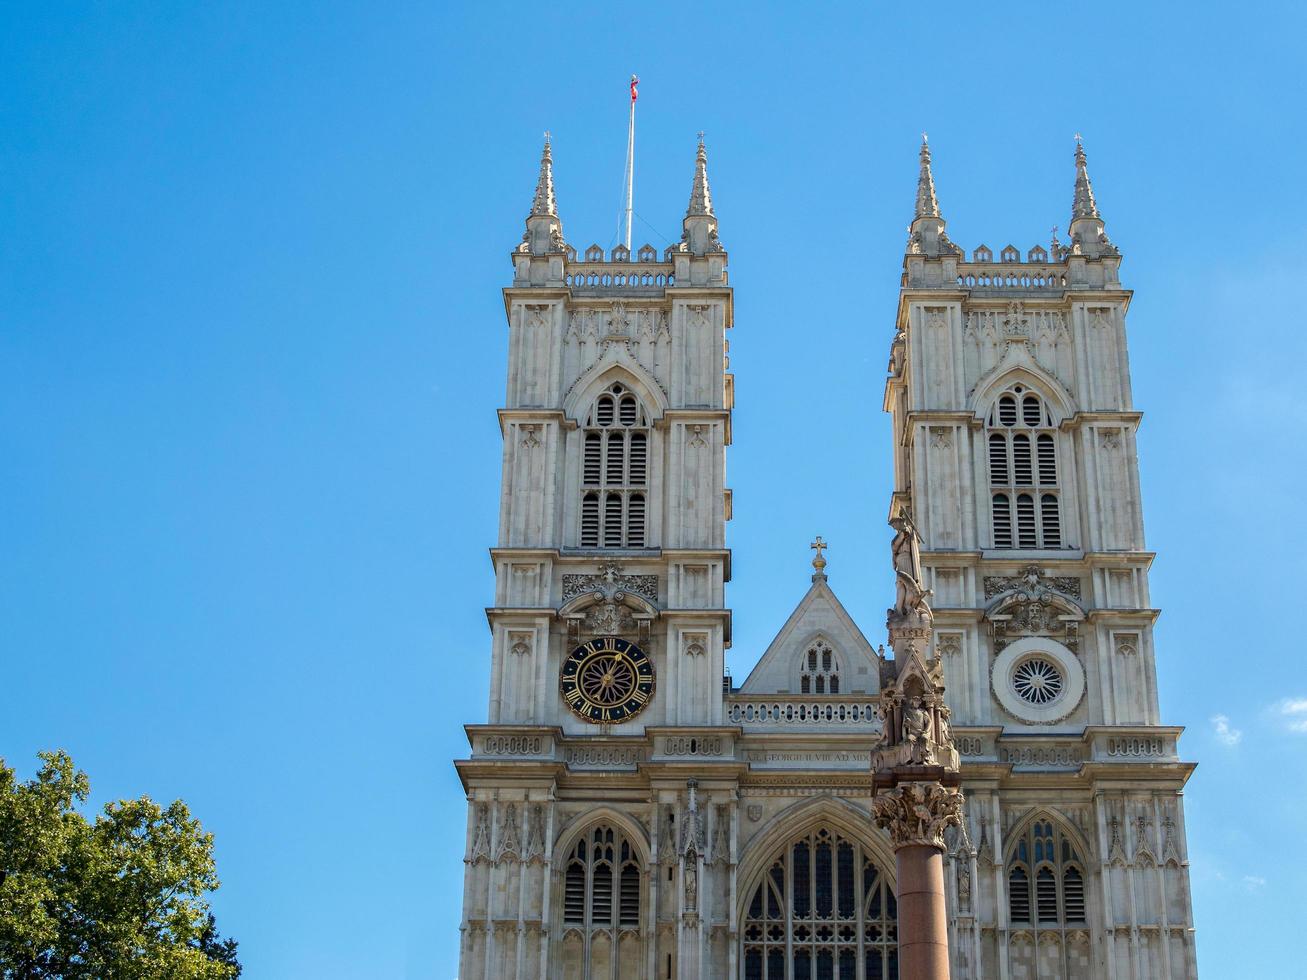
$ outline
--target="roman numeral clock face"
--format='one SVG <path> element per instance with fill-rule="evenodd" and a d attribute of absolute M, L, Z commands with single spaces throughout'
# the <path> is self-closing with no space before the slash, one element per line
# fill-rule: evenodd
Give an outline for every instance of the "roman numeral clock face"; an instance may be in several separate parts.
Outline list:
<path fill-rule="evenodd" d="M 594 723 L 615 723 L 627 720 L 640 713 L 652 699 L 655 687 L 655 677 L 652 662 L 637 645 L 618 637 L 597 637 L 578 647 L 564 660 L 560 675 L 560 694 L 574 714 L 586 721 Z"/>

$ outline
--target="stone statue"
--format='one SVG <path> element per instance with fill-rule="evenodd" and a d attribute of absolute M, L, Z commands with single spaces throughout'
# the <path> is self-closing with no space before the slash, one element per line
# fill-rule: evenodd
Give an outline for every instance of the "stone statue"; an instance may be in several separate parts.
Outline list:
<path fill-rule="evenodd" d="M 688 857 L 685 870 L 684 886 L 685 894 L 685 904 L 687 908 L 695 908 L 697 904 L 697 855 L 691 853 Z"/>
<path fill-rule="evenodd" d="M 896 578 L 896 601 L 891 613 L 901 620 L 918 619 L 930 619 L 930 611 L 927 602 L 933 592 L 924 589 L 921 579 L 921 569 L 919 535 L 909 516 L 905 513 L 890 520 L 890 524 L 897 532 L 891 544 L 892 557 Z"/>
<path fill-rule="evenodd" d="M 971 879 L 970 870 L 964 857 L 959 863 L 958 884 L 958 905 L 961 910 L 969 910 L 971 901 Z"/>
<path fill-rule="evenodd" d="M 931 721 L 921 699 L 915 699 L 903 712 L 904 741 L 910 746 L 912 762 L 919 764 L 931 764 L 934 760 L 934 753 L 931 737 Z"/>

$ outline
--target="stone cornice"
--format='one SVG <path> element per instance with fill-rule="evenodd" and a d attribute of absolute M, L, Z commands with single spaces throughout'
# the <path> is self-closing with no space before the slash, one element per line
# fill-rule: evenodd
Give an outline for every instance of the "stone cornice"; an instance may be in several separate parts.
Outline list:
<path fill-rule="evenodd" d="M 493 782 L 497 788 L 508 785 L 520 787 L 555 787 L 560 776 L 566 772 L 566 767 L 563 763 L 547 760 L 475 759 L 461 759 L 453 761 L 465 793 L 472 791 L 471 783 L 482 781 Z"/>
<path fill-rule="evenodd" d="M 518 407 L 497 409 L 497 414 L 501 433 L 501 437 L 507 438 L 509 423 L 513 421 L 540 422 L 554 421 L 563 426 L 578 427 L 575 422 L 568 419 L 562 409 L 538 407 Z"/>
<path fill-rule="evenodd" d="M 1162 612 L 1158 609 L 1144 609 L 1104 608 L 1100 607 L 1088 610 L 1086 614 L 1086 621 L 1094 624 L 1109 620 L 1118 623 L 1126 623 L 1143 626 L 1155 624 Z"/>
<path fill-rule="evenodd" d="M 514 299 L 519 299 L 535 301 L 558 299 L 566 300 L 571 294 L 570 288 L 566 286 L 507 286 L 502 289 L 506 317 L 511 314 L 512 303 Z"/>
<path fill-rule="evenodd" d="M 1090 410 L 1078 412 L 1062 421 L 1059 428 L 1063 431 L 1073 431 L 1090 423 L 1107 422 L 1122 426 L 1129 426 L 1137 430 L 1142 422 L 1143 416 L 1142 412 L 1131 410 Z"/>

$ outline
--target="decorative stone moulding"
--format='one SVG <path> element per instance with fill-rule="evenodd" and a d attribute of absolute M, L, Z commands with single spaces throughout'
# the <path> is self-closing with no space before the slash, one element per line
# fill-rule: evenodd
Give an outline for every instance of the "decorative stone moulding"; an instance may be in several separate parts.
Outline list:
<path fill-rule="evenodd" d="M 1047 637 L 1026 637 L 1007 645 L 994 661 L 991 670 L 991 685 L 994 696 L 1004 710 L 1018 720 L 1035 725 L 1052 725 L 1064 720 L 1078 707 L 1086 692 L 1085 672 L 1077 657 L 1062 644 Z M 1029 665 L 1040 661 L 1052 665 L 1060 675 L 1061 683 L 1057 693 L 1042 703 L 1032 702 L 1018 693 L 1019 673 L 1023 667 L 1030 673 Z"/>

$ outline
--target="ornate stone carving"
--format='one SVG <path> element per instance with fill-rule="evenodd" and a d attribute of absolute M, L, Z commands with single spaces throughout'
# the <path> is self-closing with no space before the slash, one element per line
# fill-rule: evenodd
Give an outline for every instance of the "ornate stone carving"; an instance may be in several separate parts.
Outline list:
<path fill-rule="evenodd" d="M 939 426 L 930 426 L 931 443 L 932 447 L 938 449 L 946 449 L 952 447 L 951 434 L 950 428 Z"/>
<path fill-rule="evenodd" d="M 1120 448 L 1120 434 L 1121 430 L 1112 428 L 1110 429 L 1098 429 L 1100 447 L 1106 450 L 1115 450 Z"/>
<path fill-rule="evenodd" d="M 706 427 L 700 423 L 689 426 L 691 435 L 687 445 L 692 448 L 704 448 L 707 444 L 703 437 L 703 433 Z"/>
<path fill-rule="evenodd" d="M 541 444 L 536 434 L 539 430 L 539 426 L 534 424 L 525 424 L 520 426 L 520 430 L 524 436 L 521 442 L 521 446 L 528 449 L 537 447 Z"/>
<path fill-rule="evenodd" d="M 705 655 L 708 644 L 708 639 L 707 634 L 699 633 L 686 633 L 683 638 L 685 655 L 696 658 Z"/>
<path fill-rule="evenodd" d="M 962 809 L 962 796 L 959 790 L 931 782 L 909 782 L 878 794 L 872 801 L 872 807 L 877 826 L 889 830 L 894 846 L 921 845 L 945 849 L 944 834 L 946 828 L 960 824 Z"/>
<path fill-rule="evenodd" d="M 521 853 L 518 835 L 518 818 L 515 804 L 509 803 L 505 810 L 500 832 L 500 839 L 495 858 L 497 863 L 509 858 L 519 858 Z"/>
<path fill-rule="evenodd" d="M 942 633 L 937 635 L 939 652 L 941 656 L 948 657 L 958 656 L 961 652 L 962 640 L 961 634 L 955 633 Z"/>
<path fill-rule="evenodd" d="M 697 798 L 697 780 L 691 779 L 687 781 L 688 797 L 687 807 L 683 816 L 681 828 L 681 849 L 683 854 L 702 853 L 704 849 L 704 830 Z"/>
<path fill-rule="evenodd" d="M 543 804 L 534 804 L 529 812 L 527 841 L 524 856 L 528 862 L 532 861 L 543 862 L 545 850 L 545 817 Z"/>
<path fill-rule="evenodd" d="M 687 854 L 684 876 L 685 909 L 690 910 L 697 908 L 698 886 L 697 863 L 697 855 L 692 851 Z"/>
<path fill-rule="evenodd" d="M 931 328 L 936 329 L 941 329 L 947 326 L 946 309 L 941 307 L 928 307 L 926 310 L 926 325 Z"/>
<path fill-rule="evenodd" d="M 675 824 L 674 809 L 668 805 L 663 811 L 659 850 L 661 860 L 668 862 L 674 862 L 676 858 Z"/>
<path fill-rule="evenodd" d="M 1168 811 L 1163 821 L 1164 834 L 1163 853 L 1163 863 L 1181 863 L 1175 835 L 1176 824 Z"/>
<path fill-rule="evenodd" d="M 548 313 L 551 308 L 548 304 L 525 304 L 525 312 L 524 325 L 527 329 L 542 328 L 548 326 Z"/>
<path fill-rule="evenodd" d="M 582 629 L 591 634 L 619 634 L 631 632 L 636 628 L 636 621 L 627 607 L 616 602 L 603 602 L 590 607 L 582 621 Z"/>
<path fill-rule="evenodd" d="M 1075 746 L 1041 745 L 1043 746 L 1003 746 L 1001 754 L 1001 761 L 1015 766 L 1032 767 L 1067 768 L 1077 767 L 1084 761 L 1081 747 Z"/>
<path fill-rule="evenodd" d="M 715 808 L 714 821 L 714 834 L 712 852 L 713 862 L 718 863 L 730 863 L 730 812 L 727 805 L 719 805 Z"/>
<path fill-rule="evenodd" d="M 539 736 L 511 735 L 489 735 L 484 738 L 482 752 L 486 755 L 539 755 L 543 750 L 543 739 Z"/>
<path fill-rule="evenodd" d="M 959 911 L 969 912 L 971 908 L 971 873 L 968 859 L 958 860 L 957 873 L 957 890 Z"/>
<path fill-rule="evenodd" d="M 473 839 L 470 851 L 469 861 L 488 860 L 490 855 L 490 831 L 489 808 L 486 803 L 478 803 L 475 807 L 475 817 Z"/>
<path fill-rule="evenodd" d="M 644 760 L 644 750 L 638 747 L 626 746 L 577 746 L 567 748 L 565 755 L 566 763 L 572 768 L 632 768 Z"/>
<path fill-rule="evenodd" d="M 985 599 L 989 600 L 1005 592 L 1016 590 L 1019 597 L 1024 596 L 1025 601 L 1037 601 L 1052 593 L 1057 593 L 1077 600 L 1081 599 L 1081 583 L 1077 577 L 1048 577 L 1038 565 L 1028 565 L 1016 576 L 985 576 L 984 581 Z"/>
<path fill-rule="evenodd" d="M 656 575 L 629 575 L 624 573 L 620 564 L 615 562 L 601 562 L 598 567 L 598 572 L 591 574 L 564 574 L 562 602 L 566 602 L 586 592 L 599 592 L 608 600 L 615 599 L 618 593 L 631 593 L 642 597 L 655 604 L 658 599 L 658 583 Z"/>
<path fill-rule="evenodd" d="M 1111 864 L 1126 865 L 1127 861 L 1121 836 L 1120 820 L 1114 813 L 1108 820 L 1111 835 L 1108 860 Z"/>
<path fill-rule="evenodd" d="M 977 849 L 977 860 L 981 867 L 994 867 L 992 848 L 988 838 L 988 821 L 982 817 L 978 821 L 980 829 L 980 838 Z"/>
<path fill-rule="evenodd" d="M 519 657 L 524 657 L 530 655 L 532 651 L 534 637 L 532 633 L 526 632 L 510 632 L 508 637 L 509 641 L 509 650 L 512 655 Z"/>
<path fill-rule="evenodd" d="M 1115 638 L 1115 651 L 1119 656 L 1128 657 L 1133 656 L 1137 653 L 1138 647 L 1138 638 L 1137 634 L 1117 634 Z"/>
<path fill-rule="evenodd" d="M 723 751 L 723 742 L 720 736 L 669 736 L 663 740 L 663 754 L 671 756 L 695 755 L 700 756 L 720 756 Z"/>
<path fill-rule="evenodd" d="M 746 808 L 746 814 L 750 822 L 756 823 L 761 819 L 763 811 L 762 805 L 758 804 L 749 804 Z"/>

